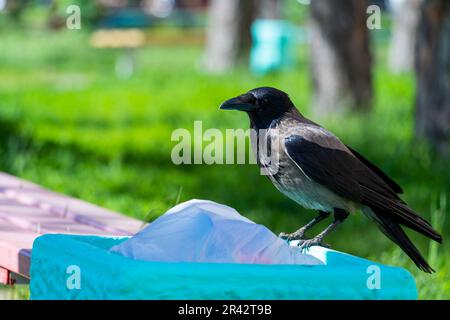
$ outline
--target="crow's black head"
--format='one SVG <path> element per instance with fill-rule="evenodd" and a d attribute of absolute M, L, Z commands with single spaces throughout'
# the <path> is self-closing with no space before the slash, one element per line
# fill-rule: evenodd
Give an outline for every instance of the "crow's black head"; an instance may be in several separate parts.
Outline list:
<path fill-rule="evenodd" d="M 234 98 L 228 100 L 221 104 L 220 108 L 226 110 L 238 110 L 247 112 L 252 122 L 259 123 L 269 123 L 273 120 L 278 118 L 288 111 L 295 107 L 287 94 L 280 90 L 269 87 L 261 87 L 253 89 L 246 93 Z"/>

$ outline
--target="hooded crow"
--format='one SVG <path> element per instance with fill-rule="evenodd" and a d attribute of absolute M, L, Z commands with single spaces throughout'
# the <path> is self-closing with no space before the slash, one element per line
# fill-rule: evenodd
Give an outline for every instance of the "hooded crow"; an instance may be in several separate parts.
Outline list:
<path fill-rule="evenodd" d="M 415 212 L 397 195 L 403 192 L 401 187 L 376 166 L 356 151 L 345 145 L 333 134 L 314 122 L 302 116 L 285 92 L 269 87 L 260 87 L 226 101 L 220 107 L 221 109 L 245 111 L 249 116 L 251 128 L 259 132 L 264 129 L 264 134 L 256 134 L 257 141 L 252 141 L 252 148 L 258 164 L 279 191 L 294 201 L 306 208 L 318 211 L 318 215 L 303 227 L 290 234 L 279 234 L 284 240 L 298 240 L 303 250 L 313 245 L 321 245 L 323 238 L 348 217 L 350 213 L 360 210 L 369 218 L 374 221 L 383 233 L 403 250 L 421 270 L 430 273 L 434 271 L 405 233 L 401 226 L 407 227 L 440 243 L 442 242 L 441 235 L 425 220 Z M 322 220 L 328 217 L 332 212 L 334 216 L 333 222 L 314 238 L 308 239 L 304 236 L 306 231 Z M 270 155 L 258 151 L 262 144 L 272 151 Z M 268 165 L 274 158 L 278 166 Z"/>

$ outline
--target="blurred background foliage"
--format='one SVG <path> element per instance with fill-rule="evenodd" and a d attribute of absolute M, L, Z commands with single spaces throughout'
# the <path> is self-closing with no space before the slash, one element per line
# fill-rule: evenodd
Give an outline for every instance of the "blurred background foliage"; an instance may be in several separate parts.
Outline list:
<path fill-rule="evenodd" d="M 326 240 L 333 248 L 389 264 L 407 267 L 416 278 L 421 299 L 450 298 L 450 266 L 449 247 L 445 240 L 450 235 L 447 203 L 450 184 L 449 159 L 436 153 L 429 143 L 416 137 L 414 127 L 416 84 L 413 70 L 397 73 L 391 71 L 388 61 L 392 16 L 383 13 L 382 29 L 371 31 L 373 67 L 373 101 L 371 113 L 330 113 L 319 117 L 311 106 L 313 86 L 311 81 L 309 42 L 297 41 L 295 47 L 295 66 L 286 70 L 259 75 L 249 72 L 247 64 L 239 64 L 226 72 L 208 73 L 202 66 L 207 12 L 202 3 L 191 14 L 192 25 L 180 27 L 176 12 L 165 18 L 153 17 L 152 26 L 145 29 L 146 44 L 134 52 L 135 68 L 132 76 L 124 78 L 116 76 L 115 67 L 124 50 L 93 48 L 90 43 L 92 34 L 100 24 L 102 14 L 96 1 L 64 1 L 53 9 L 50 1 L 39 1 L 31 5 L 20 6 L 20 13 L 0 12 L 0 170 L 25 178 L 49 188 L 150 222 L 178 202 L 194 199 L 208 199 L 234 207 L 242 214 L 278 233 L 282 231 L 293 231 L 312 217 L 312 213 L 300 207 L 279 193 L 254 165 L 174 165 L 170 158 L 171 150 L 176 143 L 171 141 L 171 133 L 179 127 L 192 131 L 194 120 L 203 120 L 203 129 L 248 128 L 248 120 L 243 114 L 219 111 L 218 106 L 224 100 L 257 86 L 273 86 L 288 92 L 301 112 L 319 122 L 378 165 L 404 188 L 404 199 L 444 234 L 444 245 L 438 246 L 419 236 L 411 235 L 437 272 L 431 275 L 421 273 L 398 248 L 379 232 L 375 225 L 361 215 L 355 215 Z M 282 13 L 285 19 L 305 29 L 309 19 L 309 6 L 295 1 L 284 1 Z M 81 5 L 83 18 L 81 31 L 65 29 L 65 6 L 75 3 Z"/>

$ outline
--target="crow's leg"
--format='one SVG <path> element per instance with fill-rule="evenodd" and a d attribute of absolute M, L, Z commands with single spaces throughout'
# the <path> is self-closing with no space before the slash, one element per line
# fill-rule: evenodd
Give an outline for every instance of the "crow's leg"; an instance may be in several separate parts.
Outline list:
<path fill-rule="evenodd" d="M 312 227 L 330 215 L 330 213 L 322 211 L 319 211 L 319 214 L 313 219 L 305 225 L 296 231 L 292 233 L 288 234 L 283 232 L 279 234 L 280 238 L 290 241 L 303 239 L 305 232 Z"/>
<path fill-rule="evenodd" d="M 336 208 L 334 208 L 334 221 L 320 233 L 318 235 L 311 239 L 304 240 L 299 242 L 299 245 L 302 250 L 304 250 L 308 251 L 311 246 L 316 245 L 320 245 L 328 247 L 329 246 L 322 243 L 324 237 L 328 235 L 330 233 L 341 223 L 348 217 L 349 213 L 342 209 Z"/>

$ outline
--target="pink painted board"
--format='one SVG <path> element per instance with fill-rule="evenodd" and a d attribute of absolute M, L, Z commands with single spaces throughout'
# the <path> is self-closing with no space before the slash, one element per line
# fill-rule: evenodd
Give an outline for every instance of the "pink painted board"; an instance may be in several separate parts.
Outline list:
<path fill-rule="evenodd" d="M 37 185 L 22 179 L 0 172 L 0 267 L 29 278 L 29 270 L 32 244 L 35 238 L 42 234 L 51 233 L 109 235 L 121 236 L 134 234 L 145 225 L 141 221 L 89 203 L 47 190 Z"/>

